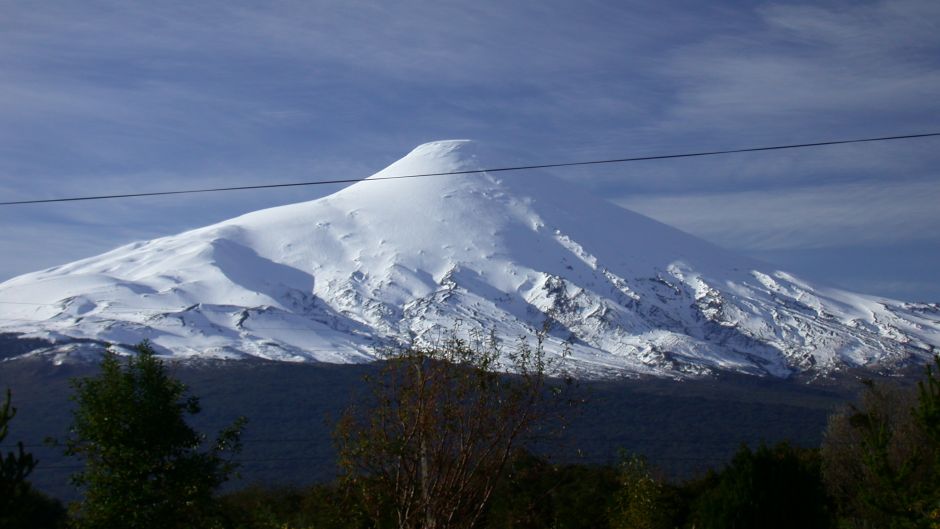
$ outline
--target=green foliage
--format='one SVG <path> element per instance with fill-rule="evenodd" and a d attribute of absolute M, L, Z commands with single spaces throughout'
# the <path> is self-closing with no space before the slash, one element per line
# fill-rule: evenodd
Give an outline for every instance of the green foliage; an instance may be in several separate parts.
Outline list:
<path fill-rule="evenodd" d="M 918 402 L 916 407 L 913 411 L 915 422 L 924 433 L 928 444 L 923 449 L 925 453 L 924 461 L 925 475 L 916 488 L 915 493 L 915 503 L 923 518 L 921 525 L 933 529 L 940 529 L 940 381 L 928 364 L 926 368 L 926 378 L 918 383 Z M 940 374 L 940 356 L 934 358 L 938 376 Z"/>
<path fill-rule="evenodd" d="M 931 366 L 927 365 L 925 369 L 925 379 L 918 382 L 918 401 L 917 406 L 913 411 L 914 416 L 924 431 L 933 442 L 940 442 L 940 380 L 935 376 Z M 940 356 L 936 356 L 934 361 L 939 376 L 940 374 Z"/>
<path fill-rule="evenodd" d="M 67 519 L 67 512 L 62 503 L 39 492 L 31 487 L 25 486 L 14 496 L 6 499 L 0 503 L 4 503 L 0 508 L 0 526 L 4 529 L 57 529 L 66 527 Z"/>
<path fill-rule="evenodd" d="M 575 529 L 592 529 L 606 526 L 611 493 L 617 487 L 617 474 L 615 469 L 606 465 L 556 465 L 525 451 L 520 451 L 515 454 L 494 494 L 481 525 L 488 528 L 525 529 L 560 527 Z"/>
<path fill-rule="evenodd" d="M 931 368 L 927 366 L 925 379 L 918 383 L 917 390 L 865 381 L 865 389 L 859 405 L 851 406 L 831 417 L 822 449 L 826 482 L 839 507 L 840 513 L 847 523 L 857 527 L 881 527 L 895 529 L 940 527 L 940 384 Z"/>
<path fill-rule="evenodd" d="M 353 529 L 370 527 L 362 514 L 362 508 L 337 485 L 316 485 L 304 489 L 291 487 L 266 488 L 259 486 L 252 486 L 234 493 L 227 494 L 220 498 L 220 509 L 223 514 L 222 527 L 226 529 Z"/>
<path fill-rule="evenodd" d="M 21 441 L 16 444 L 16 452 L 0 453 L 0 526 L 4 529 L 38 529 L 60 527 L 64 524 L 65 511 L 61 504 L 32 489 L 27 478 L 39 462 L 25 450 Z M 12 404 L 12 392 L 8 389 L 3 403 L 0 407 L 0 445 L 5 440 L 9 432 L 9 424 L 18 411 Z"/>
<path fill-rule="evenodd" d="M 786 529 L 799 527 L 805 529 L 834 527 L 834 523 L 821 477 L 818 453 L 814 450 L 798 449 L 783 443 L 771 448 L 761 445 L 755 452 L 744 445 L 724 470 L 717 475 L 717 484 L 703 493 L 694 503 L 690 517 L 694 527 L 704 529 Z"/>
<path fill-rule="evenodd" d="M 200 412 L 198 398 L 186 395 L 185 385 L 170 376 L 147 342 L 136 346 L 137 354 L 124 361 L 110 351 L 102 361 L 100 375 L 73 382 L 75 407 L 66 453 L 83 458 L 86 467 L 72 478 L 83 489 L 84 497 L 75 510 L 75 526 L 79 528 L 190 528 L 208 526 L 213 515 L 213 491 L 231 475 L 236 466 L 226 456 L 240 450 L 239 439 L 243 418 L 221 433 L 211 447 L 202 450 L 205 438 L 186 423 L 186 416 Z"/>
<path fill-rule="evenodd" d="M 670 516 L 672 510 L 668 508 L 668 488 L 662 481 L 654 478 L 645 459 L 641 457 L 623 453 L 619 467 L 618 485 L 610 515 L 610 528 L 615 529 L 656 529 L 673 527 L 673 521 Z"/>

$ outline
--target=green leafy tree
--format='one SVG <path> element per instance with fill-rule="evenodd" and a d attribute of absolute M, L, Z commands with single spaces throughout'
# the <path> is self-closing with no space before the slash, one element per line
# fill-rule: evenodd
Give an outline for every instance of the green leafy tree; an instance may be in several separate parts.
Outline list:
<path fill-rule="evenodd" d="M 371 379 L 372 395 L 370 406 L 348 409 L 338 426 L 336 438 L 346 481 L 360 496 L 375 524 L 409 528 L 435 529 L 473 527 L 481 519 L 514 450 L 522 446 L 561 409 L 550 404 L 564 403 L 567 386 L 547 385 L 546 360 L 540 339 L 534 348 L 523 342 L 516 351 L 503 356 L 494 338 L 476 347 L 454 335 L 442 347 L 431 349 L 412 347 L 390 355 L 380 373 Z"/>
<path fill-rule="evenodd" d="M 694 503 L 690 516 L 693 527 L 704 529 L 809 529 L 834 527 L 834 521 L 821 477 L 819 457 L 815 450 L 793 448 L 784 442 L 772 448 L 762 445 L 755 452 L 743 445 L 726 468 L 717 475 L 717 485 L 705 491 Z"/>
<path fill-rule="evenodd" d="M 270 488 L 259 485 L 253 485 L 241 490 L 221 496 L 220 501 L 224 519 L 221 527 L 228 529 L 365 529 L 372 527 L 361 514 L 361 507 L 351 502 L 342 487 L 334 483 L 318 484 L 303 488 L 278 486 Z"/>
<path fill-rule="evenodd" d="M 822 448 L 824 475 L 829 491 L 837 501 L 840 513 L 849 527 L 880 527 L 895 529 L 940 529 L 940 384 L 931 367 L 927 366 L 925 379 L 920 381 L 916 389 L 865 381 L 865 389 L 859 403 L 831 416 Z"/>
<path fill-rule="evenodd" d="M 610 528 L 615 529 L 656 529 L 672 527 L 671 513 L 666 504 L 667 498 L 667 489 L 664 483 L 653 476 L 645 459 L 639 456 L 622 454 L 619 469 L 619 486 L 615 495 L 610 515 Z"/>
<path fill-rule="evenodd" d="M 914 493 L 916 507 L 921 513 L 923 520 L 922 525 L 934 529 L 940 529 L 940 381 L 928 364 L 926 368 L 926 378 L 918 383 L 918 403 L 912 412 L 916 423 L 923 432 L 927 442 L 927 446 L 922 448 L 926 454 L 924 463 L 925 467 L 925 477 L 919 483 Z M 940 356 L 934 358 L 938 376 L 940 374 Z"/>
<path fill-rule="evenodd" d="M 41 529 L 61 526 L 64 520 L 64 508 L 57 502 L 32 489 L 27 479 L 39 462 L 31 454 L 25 451 L 23 443 L 18 441 L 15 452 L 0 453 L 0 529 Z M 5 440 L 9 432 L 9 425 L 18 410 L 12 406 L 12 393 L 8 388 L 5 399 L 0 407 L 0 445 Z"/>
<path fill-rule="evenodd" d="M 555 464 L 521 449 L 512 458 L 488 508 L 481 526 L 504 529 L 537 529 L 553 527 L 571 529 L 593 529 L 607 527 L 611 492 L 617 489 L 617 471 L 612 465 Z"/>
<path fill-rule="evenodd" d="M 240 419 L 221 433 L 208 448 L 204 447 L 206 439 L 187 424 L 186 416 L 200 412 L 199 399 L 187 395 L 185 386 L 169 374 L 148 343 L 136 345 L 136 353 L 123 360 L 113 352 L 107 353 L 101 364 L 100 374 L 73 382 L 76 406 L 66 446 L 68 454 L 83 458 L 86 467 L 72 478 L 83 489 L 84 497 L 75 507 L 75 526 L 79 528 L 157 528 L 166 529 L 208 526 L 213 516 L 213 492 L 236 470 L 230 456 L 240 450 L 239 438 L 244 419 Z"/>

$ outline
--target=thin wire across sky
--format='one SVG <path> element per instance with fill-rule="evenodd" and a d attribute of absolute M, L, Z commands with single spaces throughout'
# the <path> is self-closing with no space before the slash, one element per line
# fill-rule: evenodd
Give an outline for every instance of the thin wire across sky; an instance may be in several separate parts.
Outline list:
<path fill-rule="evenodd" d="M 366 181 L 375 181 L 486 173 L 522 171 L 529 170 L 610 164 L 698 157 L 744 153 L 782 150 L 864 143 L 936 137 L 940 136 L 940 132 L 925 133 L 805 143 L 696 152 L 569 162 L 551 163 L 434 173 L 387 176 L 382 177 L 326 180 L 288 183 L 266 184 L 213 188 L 113 194 L 0 202 L 0 206 L 5 206 L 130 198 L 250 190 L 337 184 L 348 184 Z"/>

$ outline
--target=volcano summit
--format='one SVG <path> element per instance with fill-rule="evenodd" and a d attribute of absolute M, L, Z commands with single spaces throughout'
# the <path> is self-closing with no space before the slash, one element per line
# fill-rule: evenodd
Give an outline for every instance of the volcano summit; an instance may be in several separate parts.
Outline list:
<path fill-rule="evenodd" d="M 481 173 L 384 180 L 388 176 L 471 171 L 499 165 L 505 160 L 470 141 L 441 141 L 422 145 L 383 171 L 325 198 L 259 211 L 177 235 L 127 245 L 95 257 L 14 278 L 0 285 L 0 332 L 20 338 L 40 338 L 47 344 L 24 354 L 61 361 L 97 356 L 105 343 L 132 344 L 148 338 L 161 353 L 178 358 L 262 358 L 271 360 L 356 363 L 374 360 L 377 346 L 415 342 L 432 343 L 460 323 L 460 329 L 484 329 L 508 340 L 535 334 L 547 320 L 553 322 L 546 349 L 554 354 L 570 346 L 569 368 L 584 378 L 632 373 L 671 376 L 726 370 L 783 377 L 800 372 L 827 372 L 853 366 L 895 366 L 935 354 L 940 346 L 940 306 L 915 304 L 812 285 L 766 264 L 733 254 L 678 230 L 595 197 L 545 172 Z"/>

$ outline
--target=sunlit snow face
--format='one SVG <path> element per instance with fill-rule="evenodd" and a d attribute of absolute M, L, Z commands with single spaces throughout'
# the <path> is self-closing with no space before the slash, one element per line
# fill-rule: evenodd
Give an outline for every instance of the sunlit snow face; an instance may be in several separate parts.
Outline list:
<path fill-rule="evenodd" d="M 921 354 L 937 343 L 935 306 L 915 306 L 818 286 L 608 202 L 547 173 L 533 171 L 511 179 L 487 171 L 486 149 L 468 141 L 440 141 L 422 145 L 374 176 L 321 199 L 261 210 L 188 232 L 124 246 L 101 255 L 0 283 L 0 330 L 57 341 L 35 354 L 87 358 L 90 345 L 74 349 L 74 341 L 129 344 L 148 338 L 161 353 L 180 358 L 261 358 L 269 360 L 345 363 L 372 361 L 381 347 L 414 343 L 431 347 L 456 329 L 468 340 L 491 332 L 508 343 L 542 334 L 545 351 L 581 377 L 641 374 L 690 377 L 720 370 L 774 376 L 892 362 Z M 427 177 L 396 179 L 403 174 L 423 174 Z"/>

